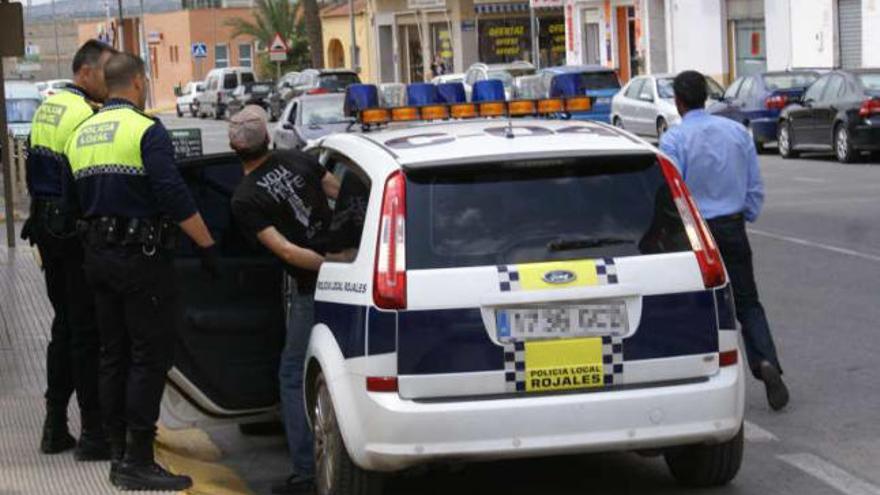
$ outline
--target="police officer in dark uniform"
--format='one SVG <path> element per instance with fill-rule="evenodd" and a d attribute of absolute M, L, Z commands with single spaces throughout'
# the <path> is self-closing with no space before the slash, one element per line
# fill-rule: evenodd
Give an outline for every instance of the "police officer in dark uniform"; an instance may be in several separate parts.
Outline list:
<path fill-rule="evenodd" d="M 78 460 L 106 460 L 110 455 L 102 425 L 98 391 L 98 332 L 95 320 L 93 298 L 82 272 L 83 252 L 74 230 L 74 219 L 62 206 L 62 171 L 66 166 L 63 156 L 65 144 L 75 129 L 94 113 L 96 105 L 107 97 L 103 76 L 103 65 L 115 50 L 97 41 L 89 40 L 76 52 L 73 61 L 74 82 L 46 99 L 38 109 L 33 120 L 26 169 L 27 186 L 32 199 L 30 216 L 22 231 L 22 237 L 37 246 L 42 260 L 48 295 L 54 311 L 50 342 L 47 351 L 46 415 L 40 448 L 43 453 L 54 454 L 76 447 L 75 456 Z M 75 389 L 81 417 L 81 435 L 78 443 L 69 433 L 66 408 Z"/>
<path fill-rule="evenodd" d="M 165 379 L 172 362 L 179 312 L 172 256 L 177 226 L 199 246 L 204 268 L 216 275 L 215 247 L 213 239 L 175 165 L 171 138 L 161 122 L 142 113 L 148 88 L 143 61 L 132 54 L 114 54 L 105 65 L 105 78 L 109 94 L 104 108 L 81 124 L 69 140 L 66 149 L 68 161 L 65 200 L 80 209 L 77 229 L 85 241 L 85 273 L 94 290 L 101 341 L 101 401 L 113 459 L 109 478 L 117 488 L 140 490 L 185 490 L 193 483 L 188 476 L 173 475 L 154 462 L 153 444 Z"/>

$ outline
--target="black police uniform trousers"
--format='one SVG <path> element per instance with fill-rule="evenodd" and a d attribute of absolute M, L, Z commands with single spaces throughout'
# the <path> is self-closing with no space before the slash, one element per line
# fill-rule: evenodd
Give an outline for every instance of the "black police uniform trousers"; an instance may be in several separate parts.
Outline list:
<path fill-rule="evenodd" d="M 741 325 L 749 365 L 755 377 L 760 377 L 759 371 L 760 363 L 766 359 L 782 373 L 781 368 L 765 311 L 760 301 L 754 275 L 752 252 L 746 230 L 743 214 L 736 214 L 708 220 L 707 222 L 720 251 L 727 269 L 734 294 L 737 318 Z"/>
<path fill-rule="evenodd" d="M 120 246 L 86 242 L 85 267 L 87 276 L 94 289 L 98 323 L 101 339 L 100 391 L 105 424 L 113 447 L 124 446 L 126 431 L 134 438 L 149 439 L 150 450 L 155 431 L 166 375 L 171 366 L 180 307 L 178 301 L 172 257 L 170 252 L 160 250 L 152 252 L 141 245 Z"/>
<path fill-rule="evenodd" d="M 84 430 L 100 429 L 100 406 L 98 394 L 99 336 L 95 316 L 94 297 L 83 273 L 83 247 L 75 235 L 64 237 L 49 231 L 40 200 L 34 200 L 31 216 L 26 225 L 25 236 L 37 246 L 42 261 L 48 296 L 54 312 L 51 330 L 51 339 L 47 349 L 47 388 L 46 393 L 47 407 L 60 417 L 65 417 L 70 398 L 75 390 Z"/>

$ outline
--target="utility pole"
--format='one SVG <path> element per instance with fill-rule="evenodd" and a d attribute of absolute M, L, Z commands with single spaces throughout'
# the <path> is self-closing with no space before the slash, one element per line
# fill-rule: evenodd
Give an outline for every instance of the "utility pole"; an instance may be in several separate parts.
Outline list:
<path fill-rule="evenodd" d="M 57 18 L 55 10 L 55 0 L 51 0 L 51 9 L 53 21 L 54 40 L 55 50 L 56 76 L 60 80 L 62 76 L 61 71 L 60 57 L 60 53 L 58 37 L 58 33 Z"/>
<path fill-rule="evenodd" d="M 123 0 L 118 0 L 118 19 L 117 28 L 118 48 L 120 52 L 124 52 L 123 22 L 124 20 L 123 13 Z"/>
<path fill-rule="evenodd" d="M 359 71 L 359 61 L 357 60 L 358 52 L 357 47 L 355 23 L 354 0 L 348 0 L 349 10 L 350 32 L 351 44 L 350 51 L 351 69 L 355 71 Z"/>
<path fill-rule="evenodd" d="M 141 57 L 145 64 L 145 70 L 148 80 L 150 80 L 149 89 L 147 96 L 147 107 L 149 108 L 153 106 L 153 86 L 151 76 L 151 58 L 149 54 L 146 25 L 145 23 L 144 0 L 140 0 L 139 4 L 140 8 L 140 45 Z"/>

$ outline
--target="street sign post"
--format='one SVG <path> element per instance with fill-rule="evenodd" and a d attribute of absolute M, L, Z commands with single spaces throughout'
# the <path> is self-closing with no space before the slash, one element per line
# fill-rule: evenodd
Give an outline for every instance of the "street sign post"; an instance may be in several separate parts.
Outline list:
<path fill-rule="evenodd" d="M 12 185 L 11 160 L 6 113 L 5 88 L 3 63 L 3 57 L 18 57 L 25 54 L 23 11 L 21 3 L 8 3 L 8 0 L 1 0 L 0 5 L 0 19 L 3 19 L 3 29 L 0 29 L 0 142 L 4 188 L 6 222 L 7 243 L 10 248 L 15 247 L 14 201 Z"/>
<path fill-rule="evenodd" d="M 202 62 L 207 56 L 207 47 L 205 43 L 201 42 L 194 42 L 191 46 L 191 55 L 194 59 L 196 63 L 196 78 L 202 78 L 204 75 L 202 71 Z"/>
<path fill-rule="evenodd" d="M 276 67 L 277 79 L 281 78 L 280 69 L 280 63 L 287 60 L 287 53 L 289 48 L 287 43 L 281 35 L 280 33 L 276 32 L 269 46 L 269 52 L 270 60 L 276 62 Z"/>

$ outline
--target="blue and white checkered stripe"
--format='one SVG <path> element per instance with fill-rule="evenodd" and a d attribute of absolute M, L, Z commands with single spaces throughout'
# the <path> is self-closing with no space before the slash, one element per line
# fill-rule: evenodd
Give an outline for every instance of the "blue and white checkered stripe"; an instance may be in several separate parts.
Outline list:
<path fill-rule="evenodd" d="M 597 276 L 599 284 L 602 285 L 617 284 L 618 280 L 617 267 L 613 258 L 604 258 L 595 260 Z"/>
<path fill-rule="evenodd" d="M 521 289 L 520 282 L 519 273 L 514 265 L 501 265 L 497 267 L 499 282 L 499 287 L 502 292 L 506 292 L 517 291 Z"/>
<path fill-rule="evenodd" d="M 623 339 L 619 337 L 607 336 L 602 336 L 602 343 L 604 381 L 604 386 L 619 385 L 623 383 L 624 364 L 623 355 Z"/>

